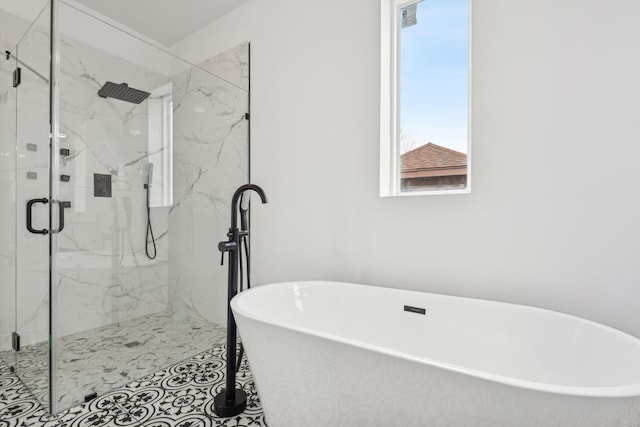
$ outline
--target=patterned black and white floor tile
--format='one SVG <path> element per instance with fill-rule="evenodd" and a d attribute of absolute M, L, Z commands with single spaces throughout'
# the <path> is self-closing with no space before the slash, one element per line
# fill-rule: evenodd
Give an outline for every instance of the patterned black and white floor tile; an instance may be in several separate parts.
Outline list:
<path fill-rule="evenodd" d="M 174 313 L 166 311 L 59 338 L 57 354 L 58 407 L 65 408 L 81 402 L 86 394 L 93 392 L 101 394 L 130 382 L 148 372 L 165 367 L 205 350 L 209 347 L 222 344 L 226 339 L 226 328 L 194 316 L 176 322 Z M 24 346 L 16 359 L 12 351 L 0 352 L 0 359 L 7 361 L 14 357 L 20 377 L 40 402 L 48 402 L 48 342 L 44 341 L 33 345 Z"/>
<path fill-rule="evenodd" d="M 213 398 L 224 387 L 226 346 L 219 346 L 167 368 L 146 376 L 98 397 L 90 402 L 72 408 L 55 415 L 49 415 L 33 396 L 29 389 L 0 361 L 0 427 L 193 427 L 262 427 L 266 425 L 249 366 L 245 357 L 237 376 L 237 383 L 248 395 L 247 409 L 239 416 L 228 418 L 218 418 L 213 411 Z"/>

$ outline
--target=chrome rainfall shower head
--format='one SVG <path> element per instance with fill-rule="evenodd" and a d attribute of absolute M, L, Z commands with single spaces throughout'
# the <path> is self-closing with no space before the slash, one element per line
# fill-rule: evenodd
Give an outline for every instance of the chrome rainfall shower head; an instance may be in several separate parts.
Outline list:
<path fill-rule="evenodd" d="M 112 82 L 106 82 L 98 92 L 98 95 L 103 98 L 113 98 L 132 103 L 139 104 L 150 96 L 151 93 L 129 87 L 127 83 L 116 84 Z"/>

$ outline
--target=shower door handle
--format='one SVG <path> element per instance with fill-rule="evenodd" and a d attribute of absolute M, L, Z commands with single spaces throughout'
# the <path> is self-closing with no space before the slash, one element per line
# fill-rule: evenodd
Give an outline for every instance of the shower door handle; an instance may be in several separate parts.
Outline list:
<path fill-rule="evenodd" d="M 47 235 L 50 230 L 44 229 L 37 230 L 33 228 L 32 223 L 32 213 L 33 205 L 37 203 L 47 204 L 50 201 L 46 198 L 39 199 L 32 199 L 27 202 L 26 209 L 26 224 L 28 231 L 34 234 L 40 234 Z"/>
<path fill-rule="evenodd" d="M 53 230 L 53 233 L 60 233 L 64 228 L 64 203 L 63 201 L 55 200 L 52 199 L 52 203 L 57 203 L 59 207 L 59 227 L 55 230 Z"/>
<path fill-rule="evenodd" d="M 33 229 L 32 219 L 33 215 L 32 212 L 34 204 L 39 203 L 45 204 L 49 203 L 49 199 L 45 198 L 41 198 L 39 199 L 32 199 L 27 202 L 26 215 L 26 223 L 28 231 L 34 234 L 40 234 L 47 235 L 50 231 L 47 229 Z M 59 227 L 51 232 L 55 233 L 60 233 L 64 228 L 64 202 L 56 200 L 51 200 L 52 203 L 57 203 L 59 207 Z"/>

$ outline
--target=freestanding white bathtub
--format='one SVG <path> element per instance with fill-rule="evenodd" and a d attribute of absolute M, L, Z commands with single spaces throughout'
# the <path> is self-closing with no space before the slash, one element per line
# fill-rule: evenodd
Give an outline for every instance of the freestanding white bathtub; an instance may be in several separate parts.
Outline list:
<path fill-rule="evenodd" d="M 258 392 L 270 427 L 419 427 L 452 427 L 475 426 L 498 427 L 635 427 L 640 426 L 640 340 L 614 329 L 576 317 L 531 307 L 474 299 L 335 282 L 297 282 L 261 286 L 236 296 L 231 304 L 255 379 Z"/>

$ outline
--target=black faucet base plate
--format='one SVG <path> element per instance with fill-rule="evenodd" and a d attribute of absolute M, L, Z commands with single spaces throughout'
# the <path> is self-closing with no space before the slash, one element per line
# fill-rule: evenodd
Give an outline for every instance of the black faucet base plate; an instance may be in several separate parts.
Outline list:
<path fill-rule="evenodd" d="M 226 389 L 222 389 L 214 398 L 214 410 L 215 414 L 221 417 L 231 417 L 241 413 L 246 409 L 247 395 L 242 389 L 235 389 L 235 399 L 232 401 L 228 401 L 226 397 Z"/>

